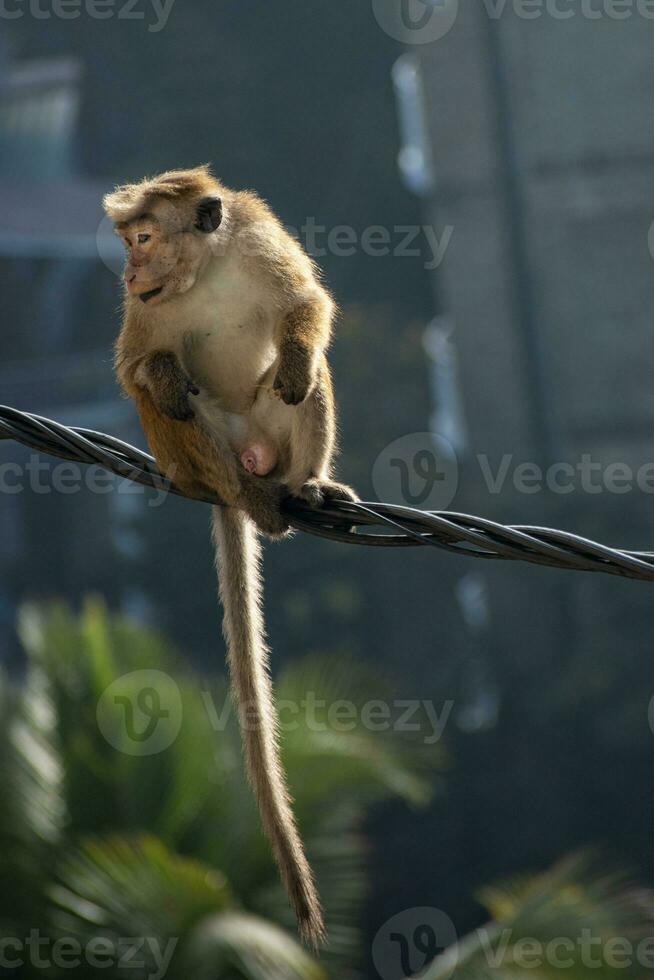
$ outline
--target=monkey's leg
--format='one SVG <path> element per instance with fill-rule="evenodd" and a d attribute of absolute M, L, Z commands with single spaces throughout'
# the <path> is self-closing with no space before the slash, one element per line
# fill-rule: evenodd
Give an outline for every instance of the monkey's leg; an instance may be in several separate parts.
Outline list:
<path fill-rule="evenodd" d="M 323 357 L 319 370 L 317 383 L 308 398 L 296 409 L 291 436 L 290 461 L 285 480 L 292 495 L 296 496 L 314 506 L 319 506 L 330 500 L 357 500 L 356 494 L 351 488 L 331 479 L 331 465 L 335 447 L 336 433 L 333 392 L 328 367 Z"/>
<path fill-rule="evenodd" d="M 152 353 L 139 368 L 139 381 L 147 390 L 142 390 L 137 398 L 137 405 L 150 447 L 162 471 L 182 490 L 193 495 L 217 494 L 226 504 L 244 510 L 263 534 L 278 538 L 288 532 L 289 524 L 282 514 L 281 503 L 289 491 L 277 481 L 248 474 L 243 469 L 220 426 L 213 425 L 210 433 L 197 421 L 189 400 L 189 394 L 199 394 L 199 390 L 189 378 L 173 352 L 160 351 Z"/>
<path fill-rule="evenodd" d="M 155 404 L 148 390 L 140 388 L 133 394 L 148 444 L 163 475 L 183 492 L 191 496 L 208 497 L 216 495 L 227 504 L 236 505 L 240 495 L 240 480 L 235 457 L 229 446 L 210 434 L 195 420 L 181 422 L 164 415 Z"/>
<path fill-rule="evenodd" d="M 142 392 L 137 401 L 141 421 L 159 468 L 170 481 L 183 492 L 191 496 L 209 496 L 216 494 L 225 504 L 245 511 L 260 531 L 270 537 L 277 538 L 287 533 L 289 529 L 288 521 L 282 515 L 281 504 L 288 491 L 277 481 L 248 474 L 242 468 L 234 452 L 228 444 L 219 442 L 195 421 L 179 422 L 162 415 L 155 406 L 148 392 Z"/>
<path fill-rule="evenodd" d="M 288 484 L 291 493 L 318 507 L 328 499 L 354 500 L 356 496 L 350 488 L 331 480 L 331 462 L 334 451 L 335 436 L 334 400 L 328 366 L 323 352 L 329 340 L 332 311 L 330 302 L 323 297 L 300 304 L 283 318 L 279 334 L 279 361 L 273 388 L 288 405 L 298 405 L 292 427 L 289 464 L 286 468 L 284 482 Z"/>

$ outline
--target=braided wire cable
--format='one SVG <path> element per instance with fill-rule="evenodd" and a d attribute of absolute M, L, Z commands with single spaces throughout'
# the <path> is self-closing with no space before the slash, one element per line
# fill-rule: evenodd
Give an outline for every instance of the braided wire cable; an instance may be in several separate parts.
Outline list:
<path fill-rule="evenodd" d="M 519 561 L 571 570 L 602 572 L 629 578 L 654 581 L 654 553 L 616 549 L 562 530 L 526 525 L 505 525 L 479 517 L 453 512 L 427 512 L 388 503 L 335 501 L 318 510 L 294 498 L 289 498 L 284 505 L 291 527 L 313 535 L 349 544 L 389 547 L 430 546 L 456 553 L 486 559 Z M 97 464 L 123 478 L 146 486 L 184 496 L 159 470 L 150 455 L 110 435 L 82 428 L 69 427 L 55 421 L 0 405 L 0 439 L 17 441 L 36 451 L 85 464 Z M 221 504 L 218 498 L 196 497 L 206 503 Z"/>

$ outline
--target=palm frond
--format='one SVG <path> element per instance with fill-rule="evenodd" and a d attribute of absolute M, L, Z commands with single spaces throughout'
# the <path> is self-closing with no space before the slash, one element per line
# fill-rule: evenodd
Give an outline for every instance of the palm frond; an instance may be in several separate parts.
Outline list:
<path fill-rule="evenodd" d="M 445 753 L 441 746 L 427 744 L 426 732 L 399 732 L 393 727 L 401 713 L 395 707 L 391 685 L 369 668 L 345 657 L 335 662 L 333 658 L 313 655 L 285 669 L 275 685 L 281 714 L 284 756 L 292 782 L 303 786 L 303 793 L 297 803 L 308 820 L 314 808 L 320 813 L 324 799 L 352 798 L 353 788 L 362 806 L 390 796 L 398 796 L 415 805 L 425 805 L 433 795 L 434 771 L 445 764 Z M 381 720 L 371 721 L 371 705 L 382 710 Z"/>
<path fill-rule="evenodd" d="M 494 918 L 488 925 L 465 937 L 438 957 L 424 974 L 424 980 L 445 980 L 451 976 L 465 980 L 480 980 L 522 977 L 527 972 L 538 980 L 552 980 L 560 976 L 565 960 L 565 975 L 572 980 L 584 980 L 643 976 L 644 968 L 637 958 L 640 942 L 651 940 L 654 928 L 654 894 L 633 885 L 622 875 L 596 871 L 589 855 L 577 854 L 566 858 L 544 873 L 517 877 L 481 890 L 478 897 Z"/>
<path fill-rule="evenodd" d="M 18 626 L 28 658 L 25 708 L 3 746 L 15 771 L 31 773 L 5 815 L 10 835 L 39 822 L 38 834 L 57 842 L 57 880 L 53 880 L 54 861 L 28 849 L 39 879 L 50 884 L 47 899 L 33 916 L 56 935 L 119 937 L 137 932 L 166 939 L 196 933 L 218 977 L 251 976 L 260 961 L 263 975 L 282 978 L 317 977 L 313 963 L 294 942 L 295 922 L 270 853 L 243 769 L 239 730 L 224 678 L 208 682 L 178 664 L 169 646 L 153 632 L 108 612 L 100 600 L 87 600 L 79 617 L 63 605 L 24 608 Z M 391 692 L 374 673 L 351 662 L 315 657 L 286 668 L 277 685 L 279 702 L 296 706 L 294 725 L 282 725 L 281 742 L 299 822 L 326 906 L 330 946 L 325 958 L 331 975 L 341 976 L 357 959 L 362 941 L 356 926 L 366 890 L 366 848 L 359 831 L 367 805 L 397 795 L 416 805 L 430 798 L 432 773 L 444 756 L 418 733 L 417 739 L 362 724 L 363 708 L 373 698 L 392 705 Z M 137 703 L 143 671 L 147 673 L 148 687 L 163 705 L 172 689 L 181 723 L 173 738 L 150 755 L 135 754 L 126 723 L 126 705 Z M 302 705 L 310 695 L 329 707 L 346 698 L 355 712 L 351 727 L 315 725 Z M 249 950 L 229 953 L 230 938 L 249 925 L 257 941 Z M 20 879 L 9 859 L 0 856 L 0 881 Z M 274 970 L 263 949 L 267 936 L 280 953 Z"/>
<path fill-rule="evenodd" d="M 264 919 L 249 914 L 236 912 L 217 915 L 202 922 L 190 937 L 180 965 L 185 976 L 205 980 L 212 980 L 228 971 L 237 971 L 237 975 L 255 980 L 325 980 L 326 975 L 323 969 L 285 932 Z"/>
<path fill-rule="evenodd" d="M 238 910 L 223 874 L 196 860 L 173 853 L 158 838 L 150 837 L 113 837 L 90 840 L 70 854 L 59 866 L 56 883 L 51 890 L 51 933 L 76 939 L 83 946 L 100 935 L 113 945 L 116 963 L 127 936 L 148 940 L 141 948 L 141 958 L 154 951 L 173 950 L 168 977 L 206 976 L 212 978 L 229 975 L 255 980 L 265 977 L 275 980 L 321 980 L 322 972 L 292 937 L 270 923 Z M 156 966 L 154 961 L 145 965 L 145 971 Z"/>
<path fill-rule="evenodd" d="M 42 671 L 33 671 L 20 691 L 13 688 L 4 677 L 0 677 L 0 768 L 4 785 L 0 819 L 0 929 L 11 935 L 20 934 L 32 916 L 41 914 L 45 906 L 43 883 L 43 868 L 50 865 L 68 823 L 63 767 L 61 763 L 57 734 L 57 721 L 47 679 Z"/>

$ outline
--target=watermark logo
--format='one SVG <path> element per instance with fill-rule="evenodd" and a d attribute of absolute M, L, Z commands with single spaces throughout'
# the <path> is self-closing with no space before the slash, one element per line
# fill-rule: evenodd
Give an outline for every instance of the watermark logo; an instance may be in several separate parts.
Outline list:
<path fill-rule="evenodd" d="M 103 693 L 98 703 L 97 714 L 98 725 L 105 739 L 116 749 L 129 755 L 144 756 L 156 754 L 165 750 L 174 742 L 181 728 L 183 713 L 180 691 L 174 680 L 164 672 L 157 670 L 139 670 L 124 675 L 116 679 Z"/>
<path fill-rule="evenodd" d="M 387 35 L 404 44 L 418 45 L 432 43 L 446 36 L 455 24 L 458 14 L 459 0 L 373 0 L 372 6 L 376 20 Z"/>
<path fill-rule="evenodd" d="M 654 735 L 654 694 L 649 702 L 648 711 L 648 720 L 650 729 Z"/>
<path fill-rule="evenodd" d="M 96 245 L 98 256 L 107 269 L 118 277 L 122 277 L 125 261 L 125 252 L 122 242 L 115 232 L 113 221 L 106 215 L 99 223 L 96 234 Z"/>
<path fill-rule="evenodd" d="M 654 259 L 654 220 L 649 228 L 648 237 L 648 246 L 651 257 Z"/>
<path fill-rule="evenodd" d="M 420 978 L 436 957 L 448 948 L 456 949 L 457 935 L 453 922 L 448 915 L 441 910 L 429 907 L 421 907 L 402 911 L 387 921 L 376 934 L 372 948 L 372 959 L 380 980 L 403 980 Z M 450 976 L 456 965 L 456 956 L 453 956 L 451 966 L 443 975 L 443 980 Z"/>
<path fill-rule="evenodd" d="M 456 455 L 452 447 L 446 440 L 434 433 L 425 432 L 406 435 L 394 441 L 379 454 L 373 466 L 372 481 L 375 492 L 379 500 L 404 506 L 426 510 L 444 510 L 450 505 L 456 494 L 458 483 L 458 467 Z"/>

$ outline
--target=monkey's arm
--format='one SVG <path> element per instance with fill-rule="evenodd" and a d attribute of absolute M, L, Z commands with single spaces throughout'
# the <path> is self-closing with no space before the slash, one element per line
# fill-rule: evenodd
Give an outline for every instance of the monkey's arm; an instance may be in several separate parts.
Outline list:
<path fill-rule="evenodd" d="M 134 327 L 129 321 L 120 336 L 116 348 L 115 367 L 117 377 L 123 390 L 128 397 L 136 400 L 143 391 L 147 391 L 155 405 L 168 417 L 180 421 L 190 420 L 194 415 L 187 396 L 192 392 L 198 394 L 198 390 L 184 372 L 175 354 L 169 350 L 156 350 L 145 353 L 129 344 L 129 340 L 133 341 Z"/>
<path fill-rule="evenodd" d="M 318 287 L 313 297 L 299 302 L 283 316 L 277 332 L 279 363 L 273 387 L 286 404 L 297 405 L 304 401 L 316 385 L 322 356 L 329 342 L 334 308 L 330 296 Z"/>
<path fill-rule="evenodd" d="M 285 403 L 295 406 L 305 401 L 317 386 L 324 354 L 329 344 L 336 305 L 320 281 L 319 271 L 297 240 L 290 235 L 267 207 L 259 200 L 253 208 L 252 195 L 238 195 L 240 208 L 245 208 L 249 261 L 259 283 L 264 284 L 276 323 L 274 338 L 278 356 L 273 387 Z"/>

